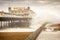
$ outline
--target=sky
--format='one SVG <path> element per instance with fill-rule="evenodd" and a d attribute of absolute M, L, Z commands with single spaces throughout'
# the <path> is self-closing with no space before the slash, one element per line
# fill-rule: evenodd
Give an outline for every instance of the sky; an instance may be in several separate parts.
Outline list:
<path fill-rule="evenodd" d="M 8 11 L 8 7 L 15 7 L 26 6 L 30 6 L 32 10 L 35 9 L 35 10 L 39 9 L 40 6 L 53 6 L 59 9 L 60 5 L 60 0 L 0 0 L 0 12 L 1 10 Z M 35 8 L 36 7 L 38 8 Z"/>
<path fill-rule="evenodd" d="M 1 8 L 0 12 L 1 10 L 8 11 L 8 7 L 11 6 L 11 7 L 15 7 L 18 6 L 16 7 L 20 6 L 18 7 L 23 6 L 28 6 L 35 7 L 47 5 L 52 5 L 57 6 L 58 5 L 59 7 L 60 4 L 59 3 L 60 1 L 58 0 L 0 0 L 0 10 Z M 32 9 L 32 8 L 31 7 L 31 9 Z"/>

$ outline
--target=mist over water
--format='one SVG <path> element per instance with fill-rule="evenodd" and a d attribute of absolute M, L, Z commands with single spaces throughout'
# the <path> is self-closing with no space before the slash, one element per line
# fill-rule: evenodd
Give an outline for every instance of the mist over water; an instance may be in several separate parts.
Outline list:
<path fill-rule="evenodd" d="M 60 22 L 60 15 L 59 17 L 60 13 L 60 9 L 57 7 L 55 6 L 57 5 L 46 5 L 42 6 L 39 6 L 38 8 L 38 6 L 30 8 L 36 13 L 34 17 L 33 15 L 33 18 L 32 18 L 30 27 L 35 28 L 41 27 L 40 26 L 41 24 L 39 23 L 50 22 Z M 35 9 L 36 9 L 36 10 L 35 11 Z"/>
<path fill-rule="evenodd" d="M 45 0 L 47 1 L 39 0 L 41 1 L 30 1 L 28 2 L 31 10 L 35 12 L 35 14 L 32 19 L 31 22 L 30 27 L 33 28 L 38 28 L 41 24 L 42 23 L 51 21 L 49 22 L 60 22 L 60 6 L 59 2 L 53 1 L 49 1 Z M 22 7 L 29 6 L 27 4 L 27 0 L 23 1 L 14 1 L 10 0 L 12 1 L 0 1 L 0 8 L 1 10 L 0 11 L 3 10 L 6 12 L 8 12 L 8 8 L 9 6 L 12 7 L 17 7 L 24 6 Z"/>

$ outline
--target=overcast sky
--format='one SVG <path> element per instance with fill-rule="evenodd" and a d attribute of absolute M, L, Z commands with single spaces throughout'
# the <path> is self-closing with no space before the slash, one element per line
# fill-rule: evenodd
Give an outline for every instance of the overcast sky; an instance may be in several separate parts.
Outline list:
<path fill-rule="evenodd" d="M 60 0 L 54 0 L 56 1 L 52 0 L 0 0 L 0 9 L 3 10 L 5 9 L 6 10 L 5 8 L 8 8 L 9 6 L 13 7 L 18 6 L 28 6 L 29 3 L 29 6 L 35 6 L 46 5 L 50 5 L 51 4 L 57 6 L 55 5 L 60 5 L 59 1 L 60 3 Z"/>
<path fill-rule="evenodd" d="M 60 3 L 59 4 L 60 0 L 0 0 L 0 12 L 2 10 L 7 11 L 7 8 L 10 7 L 14 7 L 25 6 L 29 6 L 27 5 L 31 6 L 35 6 L 33 7 L 44 5 L 42 6 L 47 5 L 53 5 L 59 7 Z"/>

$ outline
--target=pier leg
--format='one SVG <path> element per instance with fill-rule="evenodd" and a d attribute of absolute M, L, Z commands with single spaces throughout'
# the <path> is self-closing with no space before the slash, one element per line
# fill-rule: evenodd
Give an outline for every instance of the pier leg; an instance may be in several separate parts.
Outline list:
<path fill-rule="evenodd" d="M 1 22 L 1 29 L 2 27 L 2 20 Z"/>

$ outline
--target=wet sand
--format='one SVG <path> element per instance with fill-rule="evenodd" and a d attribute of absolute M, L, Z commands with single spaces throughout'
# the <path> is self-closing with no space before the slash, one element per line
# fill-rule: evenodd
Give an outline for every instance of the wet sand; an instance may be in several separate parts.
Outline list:
<path fill-rule="evenodd" d="M 33 32 L 0 32 L 0 40 L 24 40 Z"/>

